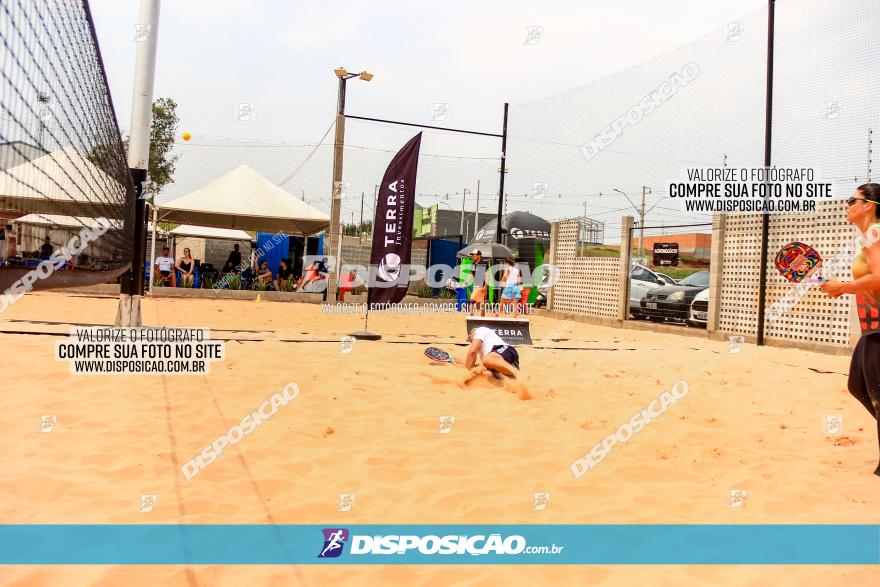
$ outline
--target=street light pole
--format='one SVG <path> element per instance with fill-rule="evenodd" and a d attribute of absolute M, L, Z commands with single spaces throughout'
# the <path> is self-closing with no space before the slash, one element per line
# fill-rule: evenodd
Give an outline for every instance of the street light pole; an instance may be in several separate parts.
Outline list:
<path fill-rule="evenodd" d="M 373 76 L 365 71 L 358 74 L 349 74 L 346 69 L 339 67 L 334 72 L 338 79 L 337 113 L 335 127 L 334 155 L 333 166 L 333 181 L 331 202 L 328 249 L 332 252 L 336 251 L 341 237 L 339 233 L 341 205 L 343 188 L 342 180 L 343 174 L 343 160 L 345 125 L 345 114 L 346 82 L 355 76 L 365 81 L 370 81 Z M 335 269 L 329 272 L 326 294 L 326 301 L 336 302 L 339 264 L 341 260 L 337 259 Z"/>
<path fill-rule="evenodd" d="M 477 181 L 476 195 L 475 214 L 474 231 L 473 235 L 475 235 L 479 229 L 479 207 L 480 185 L 480 178 Z"/>

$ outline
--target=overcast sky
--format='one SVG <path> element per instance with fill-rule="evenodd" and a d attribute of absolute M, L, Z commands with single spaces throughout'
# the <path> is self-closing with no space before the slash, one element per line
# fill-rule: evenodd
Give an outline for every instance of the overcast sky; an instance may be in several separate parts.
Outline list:
<path fill-rule="evenodd" d="M 513 209 L 529 209 L 551 219 L 587 213 L 615 223 L 629 203 L 611 189 L 622 188 L 634 199 L 641 185 L 654 185 L 647 205 L 659 204 L 653 219 L 669 224 L 682 216 L 663 204 L 662 182 L 673 178 L 687 161 L 717 165 L 725 152 L 739 164 L 750 163 L 761 150 L 766 34 L 766 1 L 631 0 L 419 2 L 288 2 L 264 0 L 164 0 L 161 11 L 155 97 L 172 97 L 179 104 L 180 130 L 190 132 L 194 140 L 177 148 L 182 157 L 168 198 L 202 186 L 243 161 L 279 184 L 307 151 L 200 149 L 210 143 L 228 145 L 227 137 L 296 144 L 316 144 L 333 123 L 338 86 L 332 70 L 338 66 L 374 73 L 373 81 L 349 80 L 346 113 L 499 133 L 504 101 L 511 103 L 510 191 Z M 875 0 L 848 0 L 835 4 L 814 0 L 778 0 L 777 11 L 780 111 L 774 119 L 786 144 L 801 148 L 789 154 L 804 165 L 820 145 L 832 156 L 862 165 L 866 119 L 877 116 L 877 100 L 859 86 L 876 82 L 877 74 L 863 75 L 865 61 L 878 53 L 870 32 L 880 21 Z M 524 149 L 517 133 L 580 145 L 689 61 L 699 61 L 701 78 L 640 125 L 626 131 L 612 148 L 625 153 L 604 152 L 587 164 L 577 149 Z M 91 6 L 121 128 L 129 127 L 137 0 L 91 0 Z M 456 188 L 483 178 L 482 210 L 492 209 L 497 186 L 497 162 L 489 160 L 449 165 L 422 161 L 419 176 L 420 202 L 427 205 L 445 200 L 442 192 L 453 192 L 447 203 L 454 210 L 462 206 Z M 496 158 L 500 152 L 499 140 L 427 131 L 422 141 L 422 154 Z M 346 156 L 346 180 L 353 180 L 355 196 L 344 203 L 343 220 L 358 215 L 361 191 L 371 192 L 391 154 L 365 152 Z M 345 144 L 396 151 L 416 130 L 348 121 Z M 282 187 L 326 210 L 329 196 L 329 151 L 321 150 L 309 170 Z M 563 197 L 532 201 L 526 196 L 534 182 L 546 181 Z M 725 29 L 735 22 L 748 23 L 739 46 L 726 42 Z M 254 104 L 254 121 L 237 121 L 239 104 Z M 444 121 L 431 121 L 436 103 L 450 105 Z M 843 104 L 840 116 L 826 116 L 826 105 L 835 100 Z M 262 153 L 275 153 L 276 162 L 261 166 Z M 567 116 L 578 132 L 567 132 Z M 544 129 L 545 119 L 557 126 Z"/>
<path fill-rule="evenodd" d="M 761 8 L 765 1 L 650 0 L 574 1 L 425 1 L 370 2 L 251 0 L 163 0 L 161 10 L 155 96 L 172 96 L 178 103 L 182 129 L 197 135 L 215 135 L 312 144 L 322 136 L 335 114 L 337 84 L 332 70 L 341 64 L 351 71 L 368 70 L 376 76 L 371 82 L 349 81 L 348 113 L 427 123 L 434 103 L 451 104 L 445 125 L 499 132 L 503 102 L 524 103 L 592 82 L 689 42 Z M 129 126 L 138 1 L 134 0 L 94 0 L 90 2 L 121 127 Z M 400 143 L 373 139 L 375 126 L 350 124 L 349 143 L 391 148 Z M 239 103 L 254 103 L 257 122 L 244 123 L 234 120 Z M 526 45 L 529 26 L 544 29 L 539 41 Z M 497 142 L 486 140 L 476 148 L 488 155 L 497 153 Z"/>

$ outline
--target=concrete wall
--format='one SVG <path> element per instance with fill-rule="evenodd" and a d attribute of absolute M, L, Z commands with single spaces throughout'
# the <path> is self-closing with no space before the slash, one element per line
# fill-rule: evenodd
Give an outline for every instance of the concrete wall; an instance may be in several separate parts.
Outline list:
<path fill-rule="evenodd" d="M 204 239 L 204 256 L 200 261 L 210 263 L 218 270 L 222 269 L 230 253 L 233 249 L 234 244 L 239 243 L 242 255 L 242 262 L 248 262 L 251 251 L 251 246 L 250 241 L 245 240 L 241 241 L 235 241 L 212 239 Z M 182 254 L 182 248 L 178 247 L 179 255 Z"/>
<path fill-rule="evenodd" d="M 461 211 L 444 208 L 436 205 L 416 210 L 414 217 L 414 235 L 419 236 L 445 236 L 458 235 L 461 231 Z M 474 228 L 475 216 L 471 194 L 468 194 L 468 200 L 466 204 L 464 223 L 464 240 L 467 244 L 476 233 Z M 481 211 L 479 215 L 479 226 L 477 230 L 486 223 L 495 219 L 496 214 Z M 470 205 L 470 210 L 466 207 Z"/>
<path fill-rule="evenodd" d="M 808 214 L 770 214 L 769 219 L 769 234 L 765 304 L 767 315 L 773 305 L 795 289 L 795 285 L 781 277 L 774 265 L 775 253 L 792 241 L 805 242 L 822 254 L 825 265 L 837 267 L 832 276 L 845 280 L 851 280 L 850 265 L 855 249 L 856 230 L 846 221 L 845 203 L 840 200 L 819 205 L 819 212 Z M 718 322 L 719 333 L 757 337 L 758 288 L 760 261 L 761 215 L 756 214 L 727 215 L 723 242 L 716 245 L 723 247 Z M 848 347 L 859 337 L 859 325 L 853 323 L 855 297 L 846 295 L 832 300 L 813 287 L 798 303 L 787 308 L 777 320 L 765 316 L 765 339 L 803 348 Z"/>
<path fill-rule="evenodd" d="M 844 201 L 822 203 L 814 214 L 770 214 L 769 229 L 764 331 L 765 344 L 811 350 L 834 354 L 845 354 L 858 340 L 860 333 L 852 296 L 830 299 L 813 286 L 795 304 L 782 304 L 784 297 L 797 292 L 797 287 L 781 277 L 774 265 L 776 252 L 792 241 L 806 242 L 821 252 L 826 267 L 832 268 L 831 277 L 850 280 L 850 264 L 854 255 L 856 231 L 846 220 Z M 758 333 L 758 296 L 762 215 L 728 214 L 713 217 L 710 253 L 710 291 L 708 325 L 705 335 L 715 339 L 726 339 L 732 335 L 744 336 L 746 341 L 755 341 Z M 672 326 L 642 324 L 624 320 L 626 299 L 622 297 L 629 283 L 627 266 L 631 251 L 622 251 L 620 258 L 584 258 L 575 256 L 577 221 L 554 222 L 549 260 L 560 268 L 561 280 L 551 291 L 548 309 L 551 313 L 582 316 L 597 323 L 663 330 L 676 333 L 682 329 Z M 632 219 L 625 216 L 621 226 L 628 226 Z M 626 231 L 621 230 L 621 242 L 627 242 Z M 615 276 L 615 264 L 619 271 Z"/>
<path fill-rule="evenodd" d="M 580 227 L 580 221 L 575 219 L 553 223 L 551 229 L 551 242 L 548 263 L 554 264 L 559 268 L 560 280 L 552 289 L 547 309 L 559 312 L 582 314 L 599 318 L 621 320 L 626 316 L 626 289 L 628 285 L 628 257 L 629 249 L 624 249 L 622 257 L 576 257 Z M 624 222 L 627 231 L 633 220 L 628 216 L 629 224 Z M 626 240 L 626 233 L 622 232 L 624 243 Z"/>

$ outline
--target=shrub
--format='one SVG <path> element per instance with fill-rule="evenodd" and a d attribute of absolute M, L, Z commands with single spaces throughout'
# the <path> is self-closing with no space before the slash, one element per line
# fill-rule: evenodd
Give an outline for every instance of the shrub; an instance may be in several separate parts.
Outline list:
<path fill-rule="evenodd" d="M 226 281 L 227 289 L 232 290 L 242 290 L 242 280 L 241 275 L 229 274 L 225 277 Z"/>

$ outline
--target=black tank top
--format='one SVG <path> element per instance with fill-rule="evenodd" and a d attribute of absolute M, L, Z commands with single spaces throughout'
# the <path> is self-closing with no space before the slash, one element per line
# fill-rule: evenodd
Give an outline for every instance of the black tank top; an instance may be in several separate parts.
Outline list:
<path fill-rule="evenodd" d="M 180 264 L 180 268 L 185 272 L 189 272 L 191 265 L 191 263 L 182 260 Z"/>

